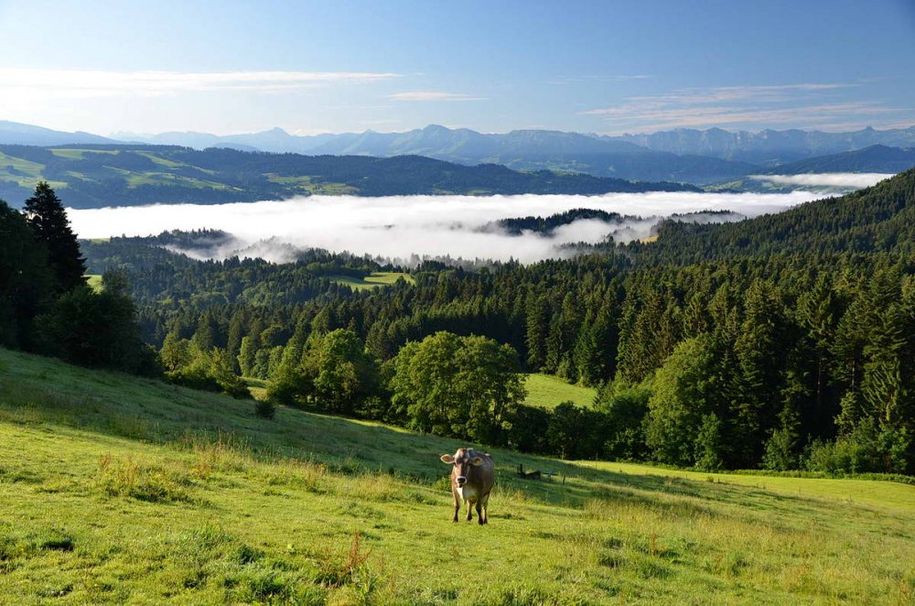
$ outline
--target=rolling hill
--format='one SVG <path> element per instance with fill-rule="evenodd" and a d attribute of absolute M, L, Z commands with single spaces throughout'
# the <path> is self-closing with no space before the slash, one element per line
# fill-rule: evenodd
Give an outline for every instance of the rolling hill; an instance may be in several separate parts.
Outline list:
<path fill-rule="evenodd" d="M 711 258 L 731 258 L 778 253 L 810 254 L 834 252 L 890 252 L 910 254 L 915 244 L 915 169 L 910 169 L 872 187 L 842 196 L 809 202 L 777 214 L 765 215 L 746 221 L 709 225 L 671 221 L 661 224 L 657 243 L 646 247 L 633 245 L 642 250 L 645 259 L 685 264 Z"/>
<path fill-rule="evenodd" d="M 0 120 L 0 144 L 7 145 L 30 145 L 41 146 L 79 144 L 101 144 L 118 143 L 118 141 L 86 132 L 65 132 L 22 123 Z"/>
<path fill-rule="evenodd" d="M 213 203 L 279 199 L 312 194 L 345 194 L 369 196 L 429 194 L 596 194 L 614 192 L 667 191 L 698 191 L 695 187 L 674 183 L 636 183 L 620 179 L 546 171 L 520 172 L 495 164 L 467 166 L 419 156 L 380 158 L 361 156 L 310 156 L 241 151 L 215 147 L 200 151 L 181 147 L 96 145 L 90 146 L 45 147 L 0 145 L 0 197 L 18 205 L 29 195 L 39 179 L 47 180 L 73 208 L 156 203 Z"/>
<path fill-rule="evenodd" d="M 811 158 L 781 165 L 766 172 L 773 174 L 834 173 L 849 172 L 862 172 L 893 173 L 902 172 L 915 166 L 915 147 L 905 149 L 880 145 L 874 145 L 862 149 L 830 155 Z"/>
<path fill-rule="evenodd" d="M 124 143 L 191 147 L 198 150 L 215 147 L 246 151 L 322 155 L 390 157 L 405 155 L 419 155 L 462 165 L 501 164 L 515 170 L 544 170 L 585 173 L 596 176 L 641 181 L 672 181 L 704 185 L 735 181 L 742 177 L 789 165 L 786 170 L 802 172 L 844 170 L 866 170 L 876 172 L 895 172 L 913 166 L 896 152 L 869 152 L 861 156 L 832 157 L 874 146 L 905 148 L 915 147 L 915 127 L 879 131 L 870 128 L 852 132 L 836 133 L 797 130 L 748 132 L 742 131 L 680 129 L 646 134 L 611 136 L 533 129 L 486 134 L 469 129 L 432 125 L 404 132 L 365 132 L 298 136 L 277 128 L 259 132 L 224 135 L 196 132 L 168 132 L 156 134 L 117 133 L 116 140 L 85 133 L 67 133 L 19 123 L 0 122 L 0 144 L 42 145 L 47 146 Z M 791 163 L 812 160 L 808 168 L 792 168 Z"/>
<path fill-rule="evenodd" d="M 0 595 L 15 596 L 20 603 L 293 603 L 530 604 L 602 603 L 622 599 L 629 603 L 782 603 L 795 602 L 904 603 L 915 590 L 915 571 L 908 556 L 914 548 L 915 487 L 886 481 L 819 479 L 670 471 L 642 465 L 560 461 L 495 450 L 498 483 L 490 503 L 490 525 L 451 523 L 447 471 L 437 456 L 455 449 L 456 441 L 413 434 L 387 426 L 282 409 L 271 422 L 254 417 L 252 403 L 113 373 L 78 369 L 52 360 L 0 350 Z M 513 475 L 517 465 L 558 474 L 550 481 L 521 480 Z"/>

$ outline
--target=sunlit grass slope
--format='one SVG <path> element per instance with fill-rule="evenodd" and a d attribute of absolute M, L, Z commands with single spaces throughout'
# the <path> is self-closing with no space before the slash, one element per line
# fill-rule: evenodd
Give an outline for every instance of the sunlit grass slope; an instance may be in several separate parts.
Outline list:
<path fill-rule="evenodd" d="M 363 278 L 359 278 L 350 276 L 332 276 L 330 280 L 343 285 L 349 286 L 355 290 L 371 290 L 383 286 L 395 284 L 397 280 L 402 278 L 409 283 L 414 283 L 414 278 L 407 273 L 399 272 L 374 272 Z"/>
<path fill-rule="evenodd" d="M 570 401 L 579 406 L 586 407 L 592 407 L 596 394 L 596 389 L 571 384 L 558 377 L 545 374 L 528 374 L 525 379 L 525 387 L 527 391 L 525 404 L 547 408 L 553 408 L 563 402 Z"/>
<path fill-rule="evenodd" d="M 911 603 L 915 592 L 915 487 L 896 483 L 697 474 L 609 463 L 573 464 L 492 450 L 499 473 L 489 526 L 450 522 L 450 494 L 439 454 L 455 449 L 456 441 L 416 435 L 388 427 L 282 409 L 271 422 L 253 416 L 253 404 L 116 374 L 83 370 L 52 361 L 0 350 L 0 603 L 222 604 L 227 603 L 537 604 L 666 603 L 675 604 Z M 511 474 L 520 461 L 528 468 L 561 472 L 565 481 L 522 481 Z"/>

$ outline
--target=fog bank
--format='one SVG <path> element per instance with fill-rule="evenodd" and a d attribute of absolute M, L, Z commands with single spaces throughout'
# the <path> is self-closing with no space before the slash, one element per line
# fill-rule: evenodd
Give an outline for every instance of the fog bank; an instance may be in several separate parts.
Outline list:
<path fill-rule="evenodd" d="M 872 186 L 880 181 L 894 176 L 893 174 L 873 173 L 814 173 L 810 174 L 778 175 L 750 175 L 753 179 L 778 185 L 784 185 L 819 188 L 835 188 L 851 190 Z"/>
<path fill-rule="evenodd" d="M 216 258 L 256 244 L 246 255 L 281 261 L 289 258 L 289 249 L 281 244 L 406 259 L 412 255 L 531 261 L 571 254 L 564 245 L 580 242 L 599 243 L 612 234 L 616 242 L 649 236 L 651 228 L 662 218 L 685 213 L 728 210 L 750 217 L 782 210 L 817 197 L 814 192 L 798 191 L 778 194 L 665 192 L 615 193 L 597 196 L 558 195 L 474 196 L 393 196 L 389 197 L 313 196 L 281 201 L 211 205 L 178 204 L 80 210 L 68 209 L 75 232 L 82 238 L 154 235 L 166 230 L 219 229 L 234 234 L 236 241 L 213 254 Z M 578 208 L 591 208 L 641 217 L 621 225 L 583 219 L 557 229 L 549 237 L 527 231 L 516 237 L 500 231 L 480 231 L 479 227 L 500 219 L 530 216 L 546 216 Z M 701 215 L 702 221 L 715 220 L 714 215 Z M 272 238 L 272 245 L 260 242 Z M 721 220 L 734 220 L 732 215 Z"/>

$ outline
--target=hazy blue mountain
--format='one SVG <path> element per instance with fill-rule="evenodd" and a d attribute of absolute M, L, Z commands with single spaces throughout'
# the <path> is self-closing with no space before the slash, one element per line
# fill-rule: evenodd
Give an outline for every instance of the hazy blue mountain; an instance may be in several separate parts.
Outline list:
<path fill-rule="evenodd" d="M 242 151 L 264 151 L 280 153 L 308 153 L 323 142 L 322 136 L 304 137 L 292 135 L 280 128 L 274 128 L 269 130 L 252 133 L 243 133 L 228 135 L 218 135 L 189 131 L 185 132 L 175 131 L 153 134 L 129 133 L 116 133 L 119 139 L 132 142 L 160 145 L 183 146 L 201 150 L 212 147 L 235 149 Z"/>
<path fill-rule="evenodd" d="M 370 131 L 364 133 L 341 135 L 327 139 L 323 144 L 311 149 L 310 153 L 366 155 L 385 157 L 407 154 L 415 154 L 463 164 L 496 163 L 518 170 L 552 170 L 587 173 L 597 176 L 643 181 L 677 181 L 703 184 L 731 178 L 759 170 L 756 166 L 745 163 L 695 156 L 684 157 L 670 153 L 653 151 L 629 142 L 576 133 L 539 130 L 522 130 L 501 134 L 485 134 L 467 129 L 449 129 L 435 124 L 403 133 L 378 133 Z"/>
<path fill-rule="evenodd" d="M 297 136 L 278 128 L 260 132 L 224 135 L 194 132 L 169 132 L 151 135 L 117 133 L 118 139 L 133 142 L 191 147 L 200 150 L 211 147 L 312 155 L 340 155 L 386 157 L 418 155 L 470 166 L 487 163 L 504 165 L 515 170 L 544 170 L 585 173 L 596 176 L 638 181 L 670 181 L 706 185 L 725 182 L 803 160 L 855 151 L 876 145 L 904 148 L 915 147 L 915 128 L 878 131 L 871 128 L 845 133 L 794 130 L 749 132 L 741 131 L 680 129 L 649 134 L 614 137 L 546 130 L 521 130 L 504 133 L 482 133 L 469 129 L 452 129 L 437 125 L 430 125 L 425 128 L 396 133 L 366 132 Z M 0 142 L 47 145 L 111 142 L 107 139 L 84 133 L 65 133 L 10 123 L 0 123 L 14 126 L 0 132 Z"/>
<path fill-rule="evenodd" d="M 240 151 L 262 151 L 261 147 L 234 141 L 226 137 L 205 133 L 190 131 L 172 131 L 150 135 L 121 132 L 114 134 L 119 140 L 132 143 L 189 147 L 200 150 L 212 147 L 217 148 L 223 148 L 236 149 Z"/>
<path fill-rule="evenodd" d="M 864 149 L 811 158 L 778 166 L 768 171 L 769 173 L 788 174 L 846 172 L 899 173 L 915 166 L 915 148 L 904 149 L 882 145 L 874 145 Z"/>
<path fill-rule="evenodd" d="M 90 144 L 118 143 L 118 141 L 104 137 L 84 132 L 63 132 L 37 126 L 8 121 L 0 120 L 0 144 L 43 145 Z"/>
<path fill-rule="evenodd" d="M 652 150 L 681 154 L 696 154 L 772 166 L 817 156 L 834 154 L 856 150 L 875 145 L 881 145 L 906 148 L 915 146 L 915 126 L 903 129 L 894 129 L 879 131 L 869 127 L 858 131 L 833 133 L 820 131 L 786 130 L 765 130 L 758 132 L 739 131 L 734 132 L 716 128 L 706 130 L 682 129 L 645 134 L 629 135 L 611 138 L 636 144 Z"/>
<path fill-rule="evenodd" d="M 597 176 L 640 181 L 673 181 L 703 184 L 726 180 L 759 170 L 758 166 L 715 158 L 705 158 L 695 155 L 684 157 L 675 154 L 650 150 L 630 142 L 577 133 L 541 130 L 521 130 L 498 134 L 488 134 L 466 129 L 450 129 L 436 124 L 424 128 L 398 133 L 363 132 L 306 136 L 296 136 L 279 129 L 247 134 L 217 136 L 198 133 L 166 133 L 151 136 L 123 134 L 123 138 L 157 144 L 184 145 L 200 149 L 217 146 L 314 155 L 353 155 L 383 157 L 418 155 L 471 166 L 487 163 L 501 164 L 516 170 L 549 170 L 586 173 Z"/>

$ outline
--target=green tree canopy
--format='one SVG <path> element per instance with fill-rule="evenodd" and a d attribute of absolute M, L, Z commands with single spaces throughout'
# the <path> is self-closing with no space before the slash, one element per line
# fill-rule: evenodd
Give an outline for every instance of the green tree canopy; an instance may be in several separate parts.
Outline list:
<path fill-rule="evenodd" d="M 395 360 L 391 385 L 393 405 L 403 413 L 411 426 L 422 431 L 444 434 L 491 444 L 504 444 L 513 411 L 525 396 L 515 349 L 482 336 L 459 336 L 442 330 L 416 343 L 409 343 L 402 349 Z"/>
<path fill-rule="evenodd" d="M 46 243 L 49 255 L 49 262 L 56 278 L 59 291 L 64 292 L 84 283 L 84 275 L 86 271 L 85 260 L 81 255 L 79 245 L 61 201 L 46 181 L 38 182 L 33 196 L 25 201 L 24 212 L 38 239 Z"/>

